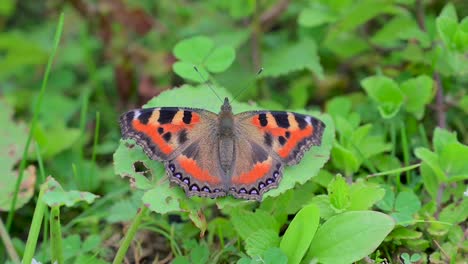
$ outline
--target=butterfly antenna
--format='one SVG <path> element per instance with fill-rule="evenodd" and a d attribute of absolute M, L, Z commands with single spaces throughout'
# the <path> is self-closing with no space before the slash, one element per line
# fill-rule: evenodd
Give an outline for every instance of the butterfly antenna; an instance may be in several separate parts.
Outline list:
<path fill-rule="evenodd" d="M 250 84 L 244 87 L 233 99 L 233 101 L 248 88 L 250 88 L 252 86 L 252 82 L 256 81 L 254 80 L 256 79 L 252 80 Z M 255 76 L 256 77 L 257 77 L 263 72 L 264 68 L 263 67 L 259 69 Z"/>
<path fill-rule="evenodd" d="M 196 66 L 193 66 L 195 71 L 197 72 L 204 84 L 206 84 L 213 92 L 220 101 L 223 102 L 223 101 L 213 88 L 208 80 L 207 80 L 203 77 L 201 73 Z"/>

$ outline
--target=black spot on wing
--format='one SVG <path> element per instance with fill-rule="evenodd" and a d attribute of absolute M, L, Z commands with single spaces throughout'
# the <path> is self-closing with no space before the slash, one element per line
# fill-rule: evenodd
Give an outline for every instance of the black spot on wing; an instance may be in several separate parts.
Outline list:
<path fill-rule="evenodd" d="M 289 133 L 291 132 L 287 131 L 285 133 L 285 137 L 289 139 L 291 134 Z"/>
<path fill-rule="evenodd" d="M 281 136 L 280 137 L 279 135 L 278 140 L 281 145 L 284 145 L 286 142 L 287 141 L 285 137 Z"/>
<path fill-rule="evenodd" d="M 141 123 L 146 124 L 148 123 L 149 119 L 152 115 L 153 114 L 153 110 L 149 111 L 151 110 L 142 110 L 139 116 L 138 115 L 138 119 Z"/>
<path fill-rule="evenodd" d="M 185 129 L 181 131 L 178 135 L 178 142 L 180 145 L 184 143 L 188 140 L 187 135 L 187 133 Z"/>
<path fill-rule="evenodd" d="M 192 119 L 192 113 L 189 111 L 184 111 L 183 119 L 182 119 L 185 124 L 190 124 Z"/>
<path fill-rule="evenodd" d="M 286 113 L 272 113 L 273 117 L 274 117 L 276 122 L 278 126 L 278 127 L 285 128 L 289 128 L 290 126 L 288 118 L 288 114 Z"/>
<path fill-rule="evenodd" d="M 263 114 L 259 114 L 258 117 L 259 121 L 261 126 L 265 127 L 268 123 L 267 118 L 265 113 L 261 113 Z"/>
<path fill-rule="evenodd" d="M 171 123 L 178 110 L 173 108 L 161 108 L 160 111 L 160 115 L 158 121 L 161 124 L 166 124 Z"/>
<path fill-rule="evenodd" d="M 162 135 L 163 139 L 167 142 L 170 141 L 170 140 L 172 136 L 173 135 L 169 132 L 166 133 Z"/>
<path fill-rule="evenodd" d="M 294 116 L 298 125 L 301 130 L 305 128 L 308 124 L 305 119 L 306 116 L 302 115 L 294 114 Z"/>
<path fill-rule="evenodd" d="M 159 134 L 163 134 L 164 132 L 164 128 L 163 127 L 159 127 L 157 130 Z"/>
<path fill-rule="evenodd" d="M 264 137 L 264 141 L 265 145 L 269 146 L 270 148 L 272 145 L 272 135 L 269 133 L 265 133 Z"/>

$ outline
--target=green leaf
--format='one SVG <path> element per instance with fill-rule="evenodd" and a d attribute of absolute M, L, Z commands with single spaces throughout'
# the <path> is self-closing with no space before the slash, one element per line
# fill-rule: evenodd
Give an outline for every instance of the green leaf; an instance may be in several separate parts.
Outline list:
<path fill-rule="evenodd" d="M 445 182 L 447 179 L 447 177 L 443 171 L 440 166 L 439 159 L 438 155 L 425 148 L 416 148 L 415 152 L 415 156 L 422 160 L 423 162 L 431 168 L 437 177 L 440 182 Z"/>
<path fill-rule="evenodd" d="M 264 252 L 264 258 L 262 262 L 262 264 L 286 264 L 288 263 L 288 259 L 286 255 L 279 249 L 277 248 L 271 248 Z"/>
<path fill-rule="evenodd" d="M 352 151 L 349 150 L 342 146 L 337 142 L 335 142 L 334 147 L 332 150 L 332 162 L 334 166 L 340 169 L 344 170 L 346 175 L 351 175 L 353 172 L 357 172 L 361 163 L 360 162 Z"/>
<path fill-rule="evenodd" d="M 411 191 L 403 191 L 398 194 L 395 201 L 395 206 L 394 208 L 396 212 L 391 214 L 397 221 L 397 223 L 402 224 L 403 222 L 407 222 L 413 220 L 413 215 L 418 212 L 421 207 L 421 202 L 417 196 Z M 411 223 L 406 223 L 402 225 L 407 225 Z"/>
<path fill-rule="evenodd" d="M 214 43 L 210 38 L 201 36 L 196 36 L 182 41 L 176 44 L 173 50 L 175 57 L 179 59 L 192 64 L 193 65 L 199 65 L 203 63 L 208 56 L 212 51 L 214 47 Z"/>
<path fill-rule="evenodd" d="M 178 61 L 172 65 L 174 72 L 180 76 L 186 79 L 194 82 L 203 83 L 208 78 L 209 74 L 206 70 L 202 65 L 198 65 L 197 68 L 200 73 L 197 72 L 194 67 L 195 65 L 189 62 L 182 61 Z"/>
<path fill-rule="evenodd" d="M 349 191 L 350 206 L 349 204 L 348 210 L 366 210 L 371 208 L 372 206 L 383 198 L 385 194 L 385 190 L 377 185 L 362 181 L 352 184 Z"/>
<path fill-rule="evenodd" d="M 60 122 L 50 127 L 43 127 L 40 123 L 36 126 L 33 132 L 33 136 L 37 143 L 40 145 L 41 155 L 44 159 L 52 157 L 72 147 L 81 136 L 80 130 L 76 128 L 67 128 L 64 123 L 60 123 Z"/>
<path fill-rule="evenodd" d="M 468 154 L 468 146 L 462 144 L 458 142 L 457 142 L 446 145 L 440 154 L 440 163 L 444 171 L 448 178 L 449 182 L 462 181 L 468 179 L 468 164 L 467 160 Z"/>
<path fill-rule="evenodd" d="M 395 193 L 391 188 L 390 186 L 386 185 L 384 185 L 385 194 L 382 200 L 377 203 L 377 207 L 385 211 L 389 212 L 393 210 L 395 201 Z"/>
<path fill-rule="evenodd" d="M 203 82 L 210 76 L 206 70 L 216 73 L 223 72 L 231 65 L 235 58 L 235 50 L 230 46 L 215 47 L 213 40 L 210 38 L 201 36 L 197 36 L 179 42 L 174 48 L 174 55 L 180 60 L 173 65 L 173 71 L 182 77 L 195 82 Z M 194 70 L 194 66 L 196 66 L 200 72 L 200 74 Z"/>
<path fill-rule="evenodd" d="M 349 207 L 350 203 L 349 191 L 349 187 L 344 178 L 339 175 L 329 184 L 329 185 L 327 189 L 328 190 L 328 194 L 330 198 L 330 202 L 333 208 L 337 210 L 337 211 L 341 211 L 345 210 Z"/>
<path fill-rule="evenodd" d="M 0 211 L 9 211 L 12 197 L 16 187 L 16 181 L 18 177 L 18 173 L 13 170 L 16 163 L 21 160 L 28 134 L 25 124 L 21 122 L 13 122 L 13 109 L 2 100 L 0 100 L 0 121 L 1 125 L 0 130 Z M 36 172 L 35 167 L 31 165 L 26 169 L 19 189 L 17 201 L 15 209 L 21 208 L 23 206 L 29 201 L 34 194 L 36 179 Z"/>
<path fill-rule="evenodd" d="M 190 254 L 190 256 L 192 263 L 208 263 L 209 255 L 210 253 L 208 247 L 204 244 L 197 244 L 192 250 Z"/>
<path fill-rule="evenodd" d="M 278 234 L 280 225 L 274 217 L 270 214 L 262 210 L 257 210 L 254 212 L 247 211 L 242 209 L 234 209 L 231 213 L 231 220 L 232 224 L 237 232 L 241 238 L 246 239 L 255 232 L 259 230 L 271 230 Z"/>
<path fill-rule="evenodd" d="M 466 52 L 468 49 L 468 17 L 464 17 L 458 26 L 457 30 L 454 37 L 454 41 L 459 51 Z"/>
<path fill-rule="evenodd" d="M 373 77 L 368 77 L 361 81 L 362 86 L 370 97 L 374 101 L 378 104 L 378 108 L 380 113 L 382 117 L 387 119 L 395 116 L 398 112 L 403 101 L 403 94 L 399 88 L 397 83 L 391 79 L 387 77 L 383 76 L 371 76 Z"/>
<path fill-rule="evenodd" d="M 343 213 L 335 216 L 326 221 L 318 230 L 312 242 L 306 258 L 306 263 L 315 258 L 322 263 L 351 263 L 360 260 L 374 251 L 392 230 L 395 224 L 392 218 L 382 213 L 371 211 L 353 211 Z"/>
<path fill-rule="evenodd" d="M 447 47 L 451 48 L 455 46 L 455 43 L 453 43 L 453 39 L 457 30 L 458 24 L 457 20 L 458 20 L 456 13 L 455 8 L 452 3 L 448 3 L 443 9 L 441 13 L 436 20 L 436 25 L 438 33 L 440 37 Z"/>
<path fill-rule="evenodd" d="M 288 263 L 293 264 L 300 263 L 307 250 L 308 249 L 318 227 L 320 218 L 320 212 L 318 207 L 314 204 L 310 204 L 299 211 L 289 225 L 286 231 L 281 240 L 280 249 L 287 255 L 288 259 Z"/>
<path fill-rule="evenodd" d="M 93 194 L 88 192 L 73 191 L 65 191 L 57 181 L 53 177 L 49 176 L 44 184 L 48 187 L 44 194 L 43 198 L 45 203 L 50 207 L 62 206 L 71 207 L 80 202 L 83 201 L 87 202 L 89 204 L 93 203 L 99 196 Z"/>
<path fill-rule="evenodd" d="M 422 163 L 420 168 L 420 172 L 424 186 L 426 190 L 430 195 L 432 197 L 433 201 L 436 201 L 438 193 L 439 184 L 440 184 L 437 176 L 428 164 L 424 163 Z"/>
<path fill-rule="evenodd" d="M 422 75 L 415 78 L 410 79 L 401 84 L 401 89 L 405 97 L 405 106 L 406 110 L 414 115 L 417 119 L 421 119 L 424 115 L 425 106 L 431 102 L 433 98 L 434 94 L 434 89 L 433 80 L 429 77 L 425 75 Z"/>
<path fill-rule="evenodd" d="M 319 5 L 315 5 L 314 7 L 308 8 L 303 9 L 299 14 L 298 21 L 299 25 L 306 27 L 313 27 L 322 25 L 330 22 L 334 22 L 337 18 L 337 16 L 330 10 L 329 9 Z"/>
<path fill-rule="evenodd" d="M 263 64 L 267 66 L 261 76 L 268 77 L 276 77 L 282 75 L 288 74 L 291 72 L 306 69 L 311 71 L 321 79 L 324 77 L 323 73 L 323 69 L 320 64 L 315 41 L 311 39 L 305 39 L 294 44 L 274 49 L 268 52 L 264 56 L 264 62 Z"/>
<path fill-rule="evenodd" d="M 164 214 L 171 212 L 177 211 L 181 210 L 179 203 L 178 198 L 182 198 L 182 194 L 174 195 L 174 190 L 169 186 L 169 182 L 166 181 L 145 192 L 142 198 L 143 203 L 152 211 L 157 213 Z"/>
<path fill-rule="evenodd" d="M 206 60 L 205 65 L 208 71 L 216 73 L 222 72 L 224 71 L 231 65 L 235 58 L 235 51 L 232 47 L 224 46 L 226 47 L 221 47 L 216 49 L 208 56 Z"/>
<path fill-rule="evenodd" d="M 448 131 L 439 127 L 436 127 L 434 131 L 433 142 L 434 148 L 436 153 L 440 154 L 447 145 L 458 142 L 457 139 L 456 133 Z"/>
<path fill-rule="evenodd" d="M 262 229 L 255 231 L 248 236 L 245 241 L 245 246 L 247 254 L 252 257 L 256 256 L 260 256 L 264 254 L 269 248 L 276 247 L 279 245 L 280 240 L 277 232 L 270 229 Z"/>

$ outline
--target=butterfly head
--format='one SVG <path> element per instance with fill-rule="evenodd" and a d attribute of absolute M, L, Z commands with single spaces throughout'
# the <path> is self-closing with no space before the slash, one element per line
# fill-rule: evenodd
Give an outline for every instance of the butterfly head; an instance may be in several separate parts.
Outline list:
<path fill-rule="evenodd" d="M 228 113 L 232 112 L 232 108 L 227 97 L 226 96 L 223 104 L 221 107 L 221 112 L 230 112 Z"/>

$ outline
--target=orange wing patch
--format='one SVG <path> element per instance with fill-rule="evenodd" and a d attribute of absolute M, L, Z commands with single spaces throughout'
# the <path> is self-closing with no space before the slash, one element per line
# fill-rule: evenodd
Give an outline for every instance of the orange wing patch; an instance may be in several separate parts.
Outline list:
<path fill-rule="evenodd" d="M 211 175 L 209 171 L 201 168 L 199 166 L 195 160 L 187 157 L 183 155 L 182 155 L 177 158 L 177 162 L 179 163 L 181 168 L 188 174 L 192 176 L 196 179 L 202 182 L 208 182 L 213 184 L 220 183 L 220 179 L 215 177 Z"/>
<path fill-rule="evenodd" d="M 238 176 L 232 178 L 232 182 L 236 184 L 250 184 L 255 182 L 259 179 L 265 176 L 270 170 L 272 166 L 272 159 L 270 156 L 268 159 L 262 162 L 257 162 L 251 170 Z"/>
<path fill-rule="evenodd" d="M 133 119 L 132 124 L 133 128 L 137 131 L 143 133 L 149 137 L 153 143 L 154 143 L 158 146 L 162 153 L 168 155 L 172 153 L 173 149 L 162 137 L 158 132 L 157 129 L 158 127 L 154 125 L 150 124 L 146 125 L 142 123 L 137 119 Z"/>

